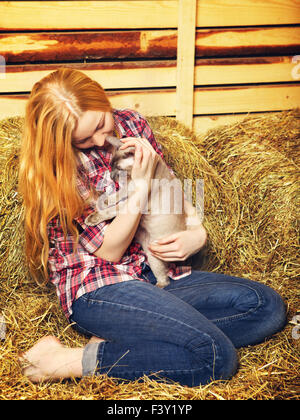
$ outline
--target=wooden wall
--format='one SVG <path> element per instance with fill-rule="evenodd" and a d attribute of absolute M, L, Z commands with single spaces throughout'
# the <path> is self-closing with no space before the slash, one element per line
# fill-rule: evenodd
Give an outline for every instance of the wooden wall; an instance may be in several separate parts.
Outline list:
<path fill-rule="evenodd" d="M 0 1 L 0 54 L 6 61 L 5 73 L 0 74 L 0 118 L 23 114 L 27 96 L 35 82 L 51 71 L 61 66 L 69 66 L 80 69 L 98 81 L 109 93 L 113 106 L 134 108 L 146 115 L 163 115 L 176 116 L 200 132 L 216 125 L 237 120 L 249 112 L 275 112 L 300 106 L 300 0 L 102 0 L 96 1 Z"/>

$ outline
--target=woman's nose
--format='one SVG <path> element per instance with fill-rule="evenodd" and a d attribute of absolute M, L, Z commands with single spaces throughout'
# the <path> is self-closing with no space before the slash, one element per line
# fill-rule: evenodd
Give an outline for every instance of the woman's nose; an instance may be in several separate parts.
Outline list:
<path fill-rule="evenodd" d="M 96 133 L 95 133 L 92 139 L 95 146 L 101 146 L 99 147 L 103 146 L 103 145 L 105 141 L 105 135 L 98 133 L 100 134 Z"/>

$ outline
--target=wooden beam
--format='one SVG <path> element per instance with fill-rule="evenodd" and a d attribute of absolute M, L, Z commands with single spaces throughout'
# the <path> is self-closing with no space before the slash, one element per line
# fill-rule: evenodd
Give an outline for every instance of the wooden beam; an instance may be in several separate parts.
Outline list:
<path fill-rule="evenodd" d="M 60 32 L 14 33 L 0 34 L 0 54 L 5 57 L 7 64 L 26 62 L 31 63 L 37 62 L 74 61 L 91 59 L 95 60 L 130 59 L 134 58 L 139 59 L 145 58 L 150 59 L 164 58 L 169 59 L 176 59 L 177 53 L 177 30 L 166 30 L 124 31 L 113 31 L 97 32 L 93 31 L 71 32 L 64 33 Z M 295 55 L 300 53 L 300 27 L 292 27 L 225 29 L 198 29 L 196 33 L 196 57 L 210 57 L 264 55 Z"/>
<path fill-rule="evenodd" d="M 196 8 L 197 0 L 189 0 L 188 4 L 185 0 L 179 0 L 178 15 L 178 33 L 177 56 L 176 99 L 176 116 L 177 120 L 183 122 L 187 127 L 192 128 L 193 120 L 194 92 L 194 74 L 195 52 Z"/>
<path fill-rule="evenodd" d="M 150 28 L 176 28 L 178 24 L 178 0 L 137 1 L 125 0 L 108 0 L 106 1 L 10 1 L 0 2 L 0 30 L 51 30 L 66 29 L 70 30 L 77 29 L 123 29 Z M 233 0 L 198 0 L 197 5 L 197 26 L 201 27 L 267 25 L 300 24 L 300 0 L 244 0 L 240 2 Z"/>
<path fill-rule="evenodd" d="M 272 55 L 290 55 L 297 54 L 300 50 L 300 28 L 296 26 L 294 27 L 275 27 L 239 28 L 205 29 L 197 31 L 196 38 L 196 56 L 201 57 L 218 56 L 216 57 L 227 56 Z M 281 53 L 284 49 L 285 53 Z"/>
<path fill-rule="evenodd" d="M 195 90 L 195 104 L 194 111 L 195 115 L 205 115 L 256 112 L 279 111 L 292 109 L 300 106 L 300 83 L 291 83 L 283 85 L 265 85 L 241 86 L 222 88 L 199 88 Z M 137 110 L 146 116 L 155 115 L 176 116 L 175 112 L 176 90 L 171 90 L 119 91 L 108 92 L 113 107 L 118 108 L 129 108 Z M 27 95 L 0 95 L 0 118 L 4 118 L 17 115 L 23 115 L 24 113 Z"/>

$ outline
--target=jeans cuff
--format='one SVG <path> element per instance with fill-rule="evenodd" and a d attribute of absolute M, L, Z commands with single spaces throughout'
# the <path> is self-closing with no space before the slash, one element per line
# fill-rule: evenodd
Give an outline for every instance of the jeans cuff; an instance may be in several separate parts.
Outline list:
<path fill-rule="evenodd" d="M 91 376 L 95 374 L 96 372 L 98 361 L 98 357 L 99 346 L 103 345 L 105 343 L 103 342 L 101 343 L 90 343 L 85 346 L 84 349 L 82 360 L 82 376 Z"/>

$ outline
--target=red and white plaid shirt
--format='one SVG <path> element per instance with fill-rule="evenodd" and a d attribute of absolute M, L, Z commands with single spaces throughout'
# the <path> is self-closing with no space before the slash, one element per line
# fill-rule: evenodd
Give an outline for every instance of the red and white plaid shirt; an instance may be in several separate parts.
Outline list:
<path fill-rule="evenodd" d="M 48 264 L 50 280 L 56 287 L 61 306 L 68 319 L 72 313 L 72 304 L 77 298 L 102 286 L 135 279 L 146 281 L 142 274 L 142 263 L 147 263 L 147 257 L 138 241 L 133 240 L 120 261 L 116 263 L 99 258 L 93 254 L 102 245 L 105 230 L 109 223 L 105 221 L 95 226 L 86 226 L 85 217 L 92 211 L 91 207 L 87 212 L 75 220 L 79 233 L 79 242 L 76 252 L 74 252 L 74 238 L 69 234 L 64 238 L 63 231 L 58 217 L 53 218 L 48 225 L 48 234 L 50 247 Z M 79 152 L 81 163 L 78 167 L 80 173 L 84 172 L 87 176 L 86 181 L 94 186 L 97 191 L 105 191 L 109 194 L 119 188 L 109 176 L 111 169 L 110 162 L 112 155 L 106 151 L 94 147 Z M 156 141 L 152 131 L 146 120 L 138 112 L 127 110 L 114 110 L 113 115 L 116 129 L 120 137 L 143 137 L 147 138 L 157 153 L 163 158 L 161 148 Z M 174 280 L 189 275 L 192 269 L 188 266 L 177 266 L 172 262 L 168 275 Z M 89 190 L 82 180 L 78 177 L 78 187 L 81 195 L 86 199 Z"/>

